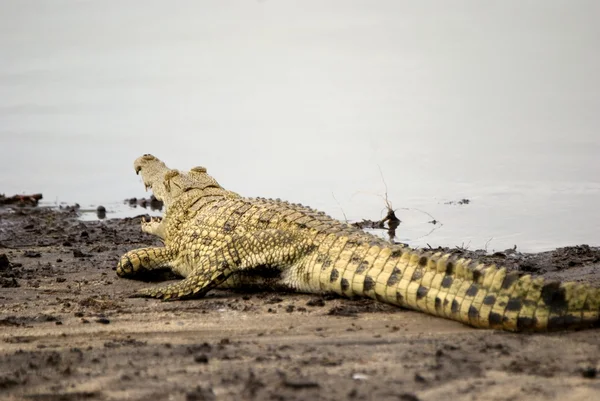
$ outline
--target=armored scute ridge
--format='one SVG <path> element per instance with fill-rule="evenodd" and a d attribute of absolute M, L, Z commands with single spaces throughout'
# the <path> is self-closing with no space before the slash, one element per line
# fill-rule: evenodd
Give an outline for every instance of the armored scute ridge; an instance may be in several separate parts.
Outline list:
<path fill-rule="evenodd" d="M 165 206 L 164 218 L 142 222 L 142 230 L 164 239 L 164 247 L 136 249 L 127 253 L 119 261 L 117 272 L 118 276 L 133 278 L 154 269 L 169 269 L 185 279 L 174 284 L 141 290 L 135 295 L 170 300 L 201 297 L 213 288 L 248 288 L 281 289 L 312 293 L 335 293 L 345 296 L 361 296 L 465 323 L 475 327 L 535 331 L 598 326 L 600 310 L 600 290 L 585 284 L 550 282 L 501 268 L 443 254 L 419 251 L 395 245 L 331 218 L 323 213 L 301 205 L 261 198 L 244 198 L 223 188 L 200 166 L 185 172 L 169 169 L 163 162 L 151 155 L 145 155 L 134 161 L 135 172 L 141 173 L 144 183 Z"/>

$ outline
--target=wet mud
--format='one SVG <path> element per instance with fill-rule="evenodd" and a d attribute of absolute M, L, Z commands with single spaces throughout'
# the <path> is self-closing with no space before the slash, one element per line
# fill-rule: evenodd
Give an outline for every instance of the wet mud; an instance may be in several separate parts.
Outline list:
<path fill-rule="evenodd" d="M 127 298 L 134 290 L 154 284 L 117 278 L 114 270 L 121 254 L 134 248 L 160 245 L 158 240 L 140 231 L 140 217 L 87 222 L 78 221 L 76 210 L 1 207 L 0 212 L 0 398 L 10 400 L 136 400 L 159 399 L 182 400 L 373 400 L 437 400 L 441 399 L 514 400 L 592 400 L 600 397 L 600 329 L 546 334 L 519 334 L 474 329 L 454 322 L 366 300 L 302 294 L 211 291 L 205 299 L 177 302 Z M 600 286 L 600 248 L 580 245 L 537 254 L 523 254 L 511 249 L 491 255 L 448 247 L 447 251 L 555 279 L 591 282 Z"/>

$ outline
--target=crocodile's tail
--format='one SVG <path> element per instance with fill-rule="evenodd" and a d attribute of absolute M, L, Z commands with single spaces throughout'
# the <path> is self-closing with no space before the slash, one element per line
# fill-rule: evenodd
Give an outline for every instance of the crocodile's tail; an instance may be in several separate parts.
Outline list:
<path fill-rule="evenodd" d="M 554 281 L 548 282 L 540 277 L 533 278 L 516 271 L 508 273 L 506 269 L 440 254 L 415 253 L 406 255 L 406 266 L 415 265 L 413 277 L 423 275 L 417 284 L 409 284 L 403 304 L 408 307 L 469 324 L 473 326 L 487 328 L 498 328 L 514 331 L 539 331 L 586 327 L 598 325 L 600 317 L 600 289 L 588 285 L 571 282 L 562 283 Z"/>
<path fill-rule="evenodd" d="M 600 326 L 600 289 L 579 283 L 547 281 L 540 277 L 533 277 L 515 271 L 509 272 L 504 268 L 457 258 L 448 254 L 402 250 L 381 249 L 378 256 L 371 261 L 370 266 L 360 277 L 354 276 L 353 285 L 329 288 L 345 295 L 361 295 L 465 323 L 476 327 L 502 329 L 513 331 L 541 331 Z"/>

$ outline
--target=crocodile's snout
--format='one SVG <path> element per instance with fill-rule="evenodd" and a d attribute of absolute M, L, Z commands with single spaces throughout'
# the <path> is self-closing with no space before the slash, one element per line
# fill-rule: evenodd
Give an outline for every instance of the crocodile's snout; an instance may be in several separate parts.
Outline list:
<path fill-rule="evenodd" d="M 148 167 L 157 164 L 161 165 L 161 167 L 165 167 L 163 163 L 154 156 L 150 154 L 144 154 L 144 155 L 138 158 L 134 163 L 134 167 L 136 174 L 140 175 L 139 174 L 142 169 L 142 167 Z"/>
<path fill-rule="evenodd" d="M 166 203 L 169 199 L 170 191 L 165 186 L 165 174 L 171 170 L 160 160 L 151 154 L 145 154 L 135 160 L 133 166 L 136 174 L 142 176 L 142 181 L 146 190 L 151 189 L 156 198 L 165 202 L 165 206 L 166 208 Z"/>

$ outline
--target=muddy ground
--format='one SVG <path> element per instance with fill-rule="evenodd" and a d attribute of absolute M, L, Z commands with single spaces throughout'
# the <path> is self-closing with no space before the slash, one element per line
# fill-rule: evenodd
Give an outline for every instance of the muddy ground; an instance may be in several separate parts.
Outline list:
<path fill-rule="evenodd" d="M 160 400 L 341 400 L 548 400 L 600 400 L 600 329 L 532 335 L 473 329 L 453 322 L 368 301 L 297 294 L 212 292 L 203 300 L 174 302 L 127 298 L 134 290 L 149 284 L 118 278 L 114 272 L 119 256 L 130 249 L 159 244 L 154 238 L 139 231 L 139 218 L 88 222 L 78 221 L 74 212 L 34 208 L 9 209 L 0 207 L 0 399 L 57 400 Z M 581 245 L 533 255 L 509 251 L 486 257 L 514 268 L 548 277 L 600 283 L 600 249 Z"/>

